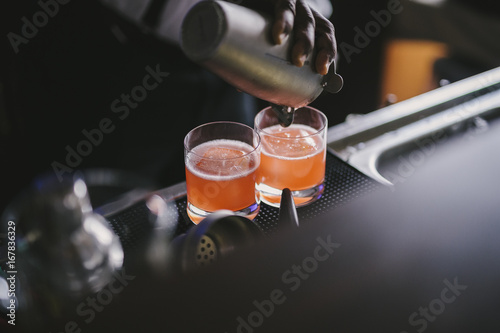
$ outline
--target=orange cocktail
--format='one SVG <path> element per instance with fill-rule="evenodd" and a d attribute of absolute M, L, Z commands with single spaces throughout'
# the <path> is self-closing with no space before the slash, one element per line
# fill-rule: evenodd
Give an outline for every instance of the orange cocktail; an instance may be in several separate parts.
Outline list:
<path fill-rule="evenodd" d="M 314 122 L 310 125 L 306 123 L 309 116 L 298 117 L 297 122 L 285 128 L 278 124 L 273 125 L 268 118 L 266 127 L 262 119 L 267 118 L 257 115 L 256 120 L 256 127 L 262 139 L 261 162 L 257 178 L 257 186 L 261 194 L 261 199 L 270 205 L 279 206 L 282 189 L 289 188 L 292 192 L 295 204 L 299 206 L 309 203 L 320 197 L 323 191 L 323 184 L 325 175 L 326 153 L 326 117 L 321 113 L 316 116 L 320 119 L 325 118 L 323 122 Z M 311 108 L 314 111 L 307 111 L 315 114 L 320 112 Z M 272 112 L 266 109 L 260 112 Z M 306 113 L 300 109 L 296 112 Z M 272 117 L 272 113 L 267 114 Z"/>
<path fill-rule="evenodd" d="M 257 214 L 260 201 L 258 192 L 256 188 L 256 174 L 260 161 L 260 151 L 252 144 L 235 139 L 217 138 L 225 136 L 219 131 L 219 135 L 214 139 L 199 143 L 186 150 L 185 157 L 186 181 L 188 205 L 187 210 L 189 217 L 194 223 L 198 223 L 210 213 L 223 209 L 230 210 L 238 214 L 251 218 Z M 240 124 L 232 123 L 232 127 L 245 126 Z"/>

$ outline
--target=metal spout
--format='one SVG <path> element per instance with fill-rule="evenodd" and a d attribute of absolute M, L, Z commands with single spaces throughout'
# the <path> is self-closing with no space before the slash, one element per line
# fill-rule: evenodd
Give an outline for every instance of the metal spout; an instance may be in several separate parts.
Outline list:
<path fill-rule="evenodd" d="M 294 113 L 296 109 L 292 107 L 285 106 L 272 104 L 272 106 L 271 106 L 273 110 L 276 114 L 278 118 L 279 123 L 282 127 L 286 127 L 290 126 L 293 122 L 294 118 Z"/>

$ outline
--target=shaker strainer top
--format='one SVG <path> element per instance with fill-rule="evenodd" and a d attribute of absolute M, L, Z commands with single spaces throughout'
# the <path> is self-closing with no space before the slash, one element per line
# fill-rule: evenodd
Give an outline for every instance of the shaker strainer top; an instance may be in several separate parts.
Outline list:
<path fill-rule="evenodd" d="M 214 241 L 208 235 L 203 235 L 199 241 L 197 246 L 196 257 L 196 262 L 197 266 L 204 266 L 209 264 L 217 260 L 218 254 L 218 249 Z"/>

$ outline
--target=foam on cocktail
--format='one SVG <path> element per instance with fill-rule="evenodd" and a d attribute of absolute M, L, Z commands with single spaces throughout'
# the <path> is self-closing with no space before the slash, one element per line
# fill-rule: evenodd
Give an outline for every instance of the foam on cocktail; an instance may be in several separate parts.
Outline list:
<path fill-rule="evenodd" d="M 264 129 L 262 136 L 262 153 L 272 157 L 285 160 L 300 159 L 306 159 L 320 153 L 324 150 L 323 140 L 321 136 L 315 135 L 317 130 L 309 126 L 301 124 L 293 124 L 290 126 L 285 128 L 279 125 L 275 125 Z"/>
<path fill-rule="evenodd" d="M 235 140 L 220 139 L 206 142 L 197 146 L 188 153 L 186 165 L 189 171 L 198 177 L 214 181 L 229 180 L 243 177 L 253 172 L 257 169 L 257 164 L 255 160 L 258 156 L 254 154 L 248 155 L 255 149 L 250 144 Z"/>

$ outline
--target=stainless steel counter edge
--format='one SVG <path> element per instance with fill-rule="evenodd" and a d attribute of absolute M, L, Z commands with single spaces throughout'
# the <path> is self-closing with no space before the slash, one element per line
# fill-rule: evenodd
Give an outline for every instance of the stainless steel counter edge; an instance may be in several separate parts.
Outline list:
<path fill-rule="evenodd" d="M 349 148 L 378 136 L 406 125 L 417 119 L 445 110 L 466 100 L 478 95 L 480 91 L 492 91 L 499 88 L 495 85 L 500 85 L 500 67 L 496 68 L 462 80 L 433 90 L 414 97 L 374 111 L 361 115 L 353 117 L 349 117 L 343 123 L 330 127 L 328 133 L 328 145 L 341 159 L 346 160 L 349 155 Z"/>
<path fill-rule="evenodd" d="M 328 131 L 328 150 L 333 154 L 368 176 L 386 185 L 393 185 L 390 181 L 383 177 L 377 169 L 379 159 L 384 153 L 430 134 L 482 115 L 492 109 L 500 107 L 500 73 L 500 67 L 448 85 L 409 99 L 364 115 L 350 117 L 343 123 L 330 127 Z"/>
<path fill-rule="evenodd" d="M 116 200 L 107 204 L 105 204 L 95 209 L 95 212 L 105 217 L 108 217 L 121 211 L 126 208 L 131 206 L 142 200 L 144 200 L 153 195 L 158 195 L 162 197 L 166 202 L 172 201 L 186 194 L 186 182 L 181 182 L 171 186 L 161 189 L 153 191 L 135 190 L 126 193 Z"/>

